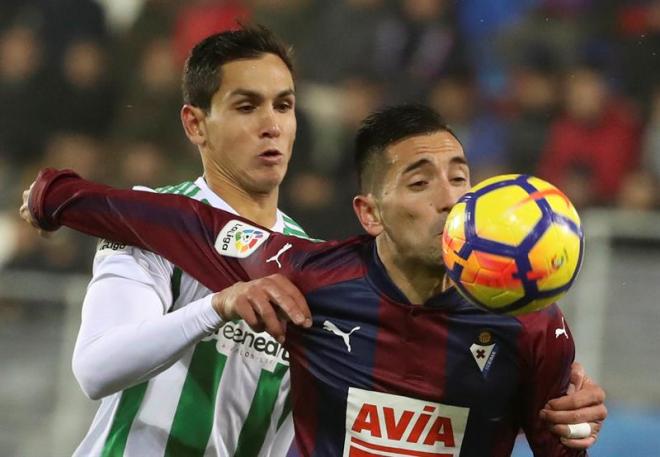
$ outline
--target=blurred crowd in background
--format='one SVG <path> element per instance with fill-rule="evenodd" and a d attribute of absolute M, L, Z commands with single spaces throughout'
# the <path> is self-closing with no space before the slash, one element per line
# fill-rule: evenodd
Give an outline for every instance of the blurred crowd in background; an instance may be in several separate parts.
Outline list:
<path fill-rule="evenodd" d="M 405 101 L 427 103 L 439 111 L 461 139 L 472 168 L 474 182 L 497 173 L 532 173 L 561 187 L 579 208 L 601 206 L 653 211 L 660 206 L 660 1 L 654 0 L 207 0 L 1 0 L 0 9 L 0 211 L 5 229 L 20 224 L 16 216 L 21 193 L 42 166 L 71 167 L 87 178 L 125 187 L 137 184 L 157 187 L 192 179 L 201 173 L 200 162 L 179 123 L 181 69 L 190 47 L 207 35 L 236 26 L 236 20 L 269 26 L 295 48 L 298 134 L 290 169 L 281 193 L 281 208 L 300 222 L 314 238 L 337 238 L 360 232 L 349 205 L 355 190 L 351 140 L 362 117 L 382 106 Z M 86 273 L 91 267 L 91 249 L 71 249 L 72 232 L 45 243 L 26 230 L 8 230 L 15 235 L 0 242 L 0 267 Z"/>

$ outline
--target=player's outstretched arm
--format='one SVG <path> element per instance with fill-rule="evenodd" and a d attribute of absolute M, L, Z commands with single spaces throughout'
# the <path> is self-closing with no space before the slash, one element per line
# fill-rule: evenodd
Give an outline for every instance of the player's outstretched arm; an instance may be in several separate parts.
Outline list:
<path fill-rule="evenodd" d="M 223 290 L 214 297 L 213 304 L 216 312 L 226 320 L 242 318 L 257 331 L 265 330 L 276 338 L 284 339 L 284 320 L 305 326 L 311 325 L 310 313 L 304 297 L 294 284 L 280 273 L 243 283 L 235 265 L 231 268 L 219 261 L 213 249 L 217 227 L 235 216 L 185 198 L 131 191 L 122 191 L 83 180 L 73 172 L 48 169 L 41 172 L 33 185 L 24 192 L 20 216 L 38 230 L 56 230 L 62 223 L 89 234 L 109 237 L 164 254 L 172 261 L 213 290 Z"/>
<path fill-rule="evenodd" d="M 178 266 L 210 289 L 218 291 L 238 281 L 245 281 L 269 274 L 264 267 L 253 277 L 246 272 L 235 258 L 224 257 L 217 250 L 215 245 L 219 232 L 230 223 L 242 218 L 182 196 L 118 189 L 84 180 L 70 170 L 45 169 L 39 174 L 29 195 L 28 206 L 30 216 L 40 230 L 51 231 L 65 225 L 75 230 L 94 236 L 107 238 L 158 253 Z M 269 237 L 267 230 L 263 229 L 264 239 Z"/>
<path fill-rule="evenodd" d="M 577 449 L 586 449 L 593 445 L 596 441 L 603 422 L 607 416 L 607 409 L 604 403 L 605 393 L 601 387 L 587 376 L 581 364 L 575 362 L 571 368 L 571 384 L 566 395 L 549 401 L 539 413 L 540 418 L 548 423 L 551 431 L 559 436 L 565 446 Z"/>

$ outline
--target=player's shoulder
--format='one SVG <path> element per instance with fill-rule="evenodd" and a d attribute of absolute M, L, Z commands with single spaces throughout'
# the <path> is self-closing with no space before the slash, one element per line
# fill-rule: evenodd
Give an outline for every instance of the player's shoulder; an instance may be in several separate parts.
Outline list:
<path fill-rule="evenodd" d="M 149 190 L 158 193 L 179 195 L 189 197 L 210 205 L 210 204 L 206 189 L 201 186 L 200 181 L 201 177 L 193 181 L 191 180 L 185 181 L 175 184 L 152 188 L 141 186 L 135 186 L 134 190 Z"/>
<path fill-rule="evenodd" d="M 294 236 L 300 238 L 307 239 L 315 241 L 319 241 L 321 240 L 316 240 L 310 237 L 303 228 L 301 224 L 278 208 L 278 213 L 282 220 L 282 224 L 281 231 L 283 235 Z"/>
<path fill-rule="evenodd" d="M 521 314 L 515 317 L 526 331 L 531 333 L 540 332 L 545 332 L 550 327 L 564 321 L 564 316 L 561 310 L 557 304 L 553 303 L 545 308 L 534 312 Z"/>
<path fill-rule="evenodd" d="M 146 190 L 149 189 L 154 192 L 159 193 L 172 194 L 190 196 L 194 196 L 201 191 L 200 187 L 193 181 L 188 180 L 179 183 L 152 188 L 153 189 L 143 186 L 136 186 L 133 188 L 142 187 Z"/>
<path fill-rule="evenodd" d="M 574 343 L 570 329 L 564 315 L 558 305 L 555 303 L 539 311 L 524 314 L 516 317 L 522 326 L 522 330 L 521 340 L 524 346 L 531 348 L 540 347 L 552 348 L 565 350 L 569 352 L 574 350 Z"/>
<path fill-rule="evenodd" d="M 306 240 L 300 240 L 299 246 L 305 242 L 303 248 L 305 252 L 304 260 L 300 264 L 300 269 L 315 272 L 319 283 L 325 285 L 365 276 L 371 257 L 372 237 L 361 235 L 342 240 L 315 242 L 310 242 Z"/>
<path fill-rule="evenodd" d="M 103 275 L 111 273 L 120 276 L 135 275 L 136 270 L 140 272 L 137 279 L 144 280 L 143 276 L 160 277 L 167 277 L 171 276 L 174 266 L 168 261 L 162 257 L 152 252 L 133 246 L 107 239 L 100 239 L 97 244 L 93 270 L 94 276 Z"/>

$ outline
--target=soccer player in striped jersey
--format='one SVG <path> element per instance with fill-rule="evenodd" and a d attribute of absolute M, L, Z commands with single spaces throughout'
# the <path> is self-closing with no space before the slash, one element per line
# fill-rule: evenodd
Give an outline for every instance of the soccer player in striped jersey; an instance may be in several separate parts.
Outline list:
<path fill-rule="evenodd" d="M 508 456 L 519 426 L 523 426 L 536 455 L 584 455 L 564 447 L 546 431 L 537 414 L 548 400 L 565 392 L 575 349 L 558 307 L 519 318 L 490 315 L 465 302 L 444 279 L 438 245 L 444 218 L 455 201 L 469 186 L 469 173 L 460 144 L 433 113 L 420 108 L 399 108 L 375 115 L 365 123 L 360 168 L 362 195 L 356 198 L 355 209 L 369 235 L 342 242 L 316 244 L 268 232 L 244 220 L 172 197 L 165 204 L 150 195 L 113 191 L 75 179 L 69 174 L 46 173 L 38 182 L 32 204 L 42 228 L 55 228 L 59 222 L 96 234 L 105 233 L 164 253 L 212 289 L 223 289 L 228 282 L 281 271 L 294 279 L 313 306 L 315 326 L 310 330 L 289 327 L 289 349 L 293 350 L 294 408 L 298 441 L 305 455 L 369 455 Z M 560 340 L 556 337 L 559 327 L 564 331 Z"/>
<path fill-rule="evenodd" d="M 165 258 L 132 246 L 101 240 L 94 260 L 93 275 L 84 301 L 81 325 L 73 357 L 73 370 L 85 394 L 102 402 L 88 432 L 75 452 L 75 457 L 216 456 L 284 456 L 291 444 L 293 432 L 289 400 L 289 355 L 279 342 L 256 325 L 256 331 L 241 320 L 231 321 L 236 315 L 227 316 L 225 323 L 213 306 L 210 291 Z M 195 46 L 185 66 L 183 82 L 184 104 L 180 113 L 186 135 L 199 150 L 204 172 L 202 177 L 179 185 L 162 188 L 156 192 L 181 194 L 222 210 L 241 215 L 275 231 L 294 236 L 306 236 L 303 230 L 296 222 L 278 209 L 278 188 L 286 172 L 296 134 L 295 91 L 289 50 L 268 29 L 256 27 L 212 35 Z"/>

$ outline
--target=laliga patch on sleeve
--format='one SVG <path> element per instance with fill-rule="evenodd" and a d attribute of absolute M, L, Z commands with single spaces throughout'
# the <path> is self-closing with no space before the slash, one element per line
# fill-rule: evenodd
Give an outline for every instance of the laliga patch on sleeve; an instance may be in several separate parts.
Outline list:
<path fill-rule="evenodd" d="M 230 220 L 222 229 L 218 235 L 215 242 L 215 248 L 221 255 L 230 257 L 241 258 L 247 257 L 257 250 L 262 243 L 267 240 L 270 234 L 268 231 L 261 229 L 237 220 Z"/>

